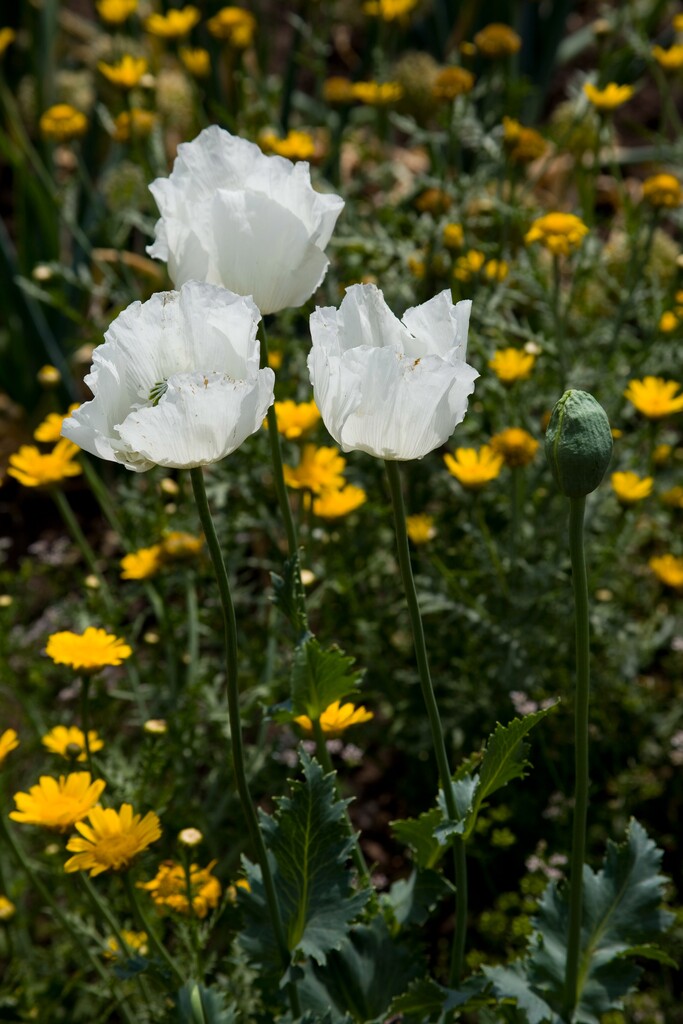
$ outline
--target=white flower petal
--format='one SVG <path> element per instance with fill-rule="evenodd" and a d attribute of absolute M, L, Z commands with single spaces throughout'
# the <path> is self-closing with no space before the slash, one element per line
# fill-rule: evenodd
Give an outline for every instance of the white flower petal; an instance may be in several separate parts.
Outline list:
<path fill-rule="evenodd" d="M 436 354 L 446 357 L 455 350 L 459 359 L 464 360 L 466 356 L 468 329 L 472 300 L 463 300 L 453 306 L 450 290 L 445 290 L 420 306 L 408 308 L 401 319 L 414 339 L 407 351 L 416 357 L 429 354 Z"/>
<path fill-rule="evenodd" d="M 181 144 L 170 177 L 157 179 L 149 186 L 162 215 L 155 228 L 156 238 L 147 250 L 152 257 L 168 261 L 169 273 L 176 286 L 193 279 L 220 284 L 240 294 L 253 295 L 263 313 L 305 303 L 324 277 L 328 263 L 323 253 L 344 203 L 339 196 L 318 194 L 311 186 L 309 164 L 264 155 L 257 145 L 233 136 L 214 125 L 201 132 L 193 142 Z"/>

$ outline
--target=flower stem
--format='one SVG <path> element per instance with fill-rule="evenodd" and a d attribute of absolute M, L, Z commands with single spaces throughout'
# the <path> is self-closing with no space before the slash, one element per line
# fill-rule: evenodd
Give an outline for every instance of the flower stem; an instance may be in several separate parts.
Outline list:
<path fill-rule="evenodd" d="M 172 975 L 182 986 L 186 979 L 170 954 L 156 934 L 141 906 L 130 873 L 126 872 L 123 877 L 126 890 L 134 915 L 138 918 L 154 949 L 169 969 Z"/>
<path fill-rule="evenodd" d="M 245 765 L 239 702 L 236 620 L 227 572 L 209 506 L 201 468 L 192 468 L 190 473 L 194 495 L 200 519 L 207 541 L 219 589 L 224 623 L 226 662 L 226 682 L 233 765 L 238 793 L 252 843 L 261 871 L 265 894 L 274 933 L 284 970 L 289 967 L 290 957 L 265 844 L 259 827 L 257 815 L 249 791 Z M 298 996 L 294 982 L 290 982 L 287 988 L 294 1016 L 300 1016 Z"/>
<path fill-rule="evenodd" d="M 88 674 L 84 673 L 81 679 L 81 726 L 84 737 L 84 749 L 88 771 L 94 779 L 94 771 L 89 736 L 89 723 L 90 719 L 89 710 L 90 678 Z"/>
<path fill-rule="evenodd" d="M 313 731 L 316 747 L 317 756 L 326 774 L 334 774 L 337 796 L 341 799 L 338 782 L 338 776 L 330 758 L 324 734 L 319 719 L 312 721 Z M 371 886 L 371 878 L 348 812 L 349 808 L 345 807 L 345 814 L 349 832 L 353 838 L 352 857 L 359 878 L 367 888 Z"/>
<path fill-rule="evenodd" d="M 384 460 L 393 504 L 398 557 L 404 589 L 410 617 L 421 688 L 428 715 L 439 775 L 449 818 L 454 821 L 459 819 L 451 782 L 451 776 L 440 717 L 431 679 L 423 627 L 411 564 L 405 512 L 398 466 L 395 461 Z M 467 893 L 466 862 L 464 842 L 461 837 L 456 836 L 453 843 L 456 886 L 457 891 L 455 931 L 452 953 L 450 980 L 452 984 L 458 984 L 462 972 L 467 914 Z"/>
<path fill-rule="evenodd" d="M 304 591 L 301 581 L 301 572 L 298 539 L 284 477 L 280 437 L 274 405 L 271 405 L 267 414 L 268 430 L 274 481 L 280 511 L 285 527 L 287 538 L 289 557 L 294 564 L 297 579 L 298 611 L 299 619 L 303 626 L 303 633 L 307 630 L 307 615 L 303 596 Z M 262 319 L 257 330 L 260 343 L 261 366 L 266 366 L 268 361 L 268 352 L 267 333 Z"/>
<path fill-rule="evenodd" d="M 575 752 L 575 800 L 570 871 L 569 925 L 565 982 L 565 1008 L 568 1021 L 572 1017 L 577 1000 L 578 974 L 581 935 L 583 870 L 585 855 L 589 781 L 588 724 L 590 682 L 588 593 L 583 534 L 585 503 L 585 497 L 570 499 L 569 537 L 575 609 L 576 663 Z"/>
<path fill-rule="evenodd" d="M 112 595 L 106 580 L 99 569 L 95 555 L 78 522 L 68 501 L 62 491 L 57 488 L 51 488 L 51 493 L 62 517 L 75 542 L 82 554 L 90 570 L 99 582 L 105 602 L 110 609 L 114 607 Z"/>

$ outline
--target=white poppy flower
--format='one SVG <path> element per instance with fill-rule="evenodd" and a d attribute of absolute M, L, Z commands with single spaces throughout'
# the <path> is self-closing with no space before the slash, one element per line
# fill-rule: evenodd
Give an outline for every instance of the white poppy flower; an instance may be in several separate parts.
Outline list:
<path fill-rule="evenodd" d="M 263 315 L 303 304 L 323 281 L 329 262 L 324 252 L 344 203 L 340 196 L 320 194 L 311 187 L 309 164 L 263 154 L 258 146 L 215 126 L 204 129 L 193 142 L 181 144 L 170 177 L 157 179 L 149 186 L 162 215 L 155 226 L 155 241 L 147 250 L 151 256 L 168 262 L 169 273 L 176 287 L 191 279 L 221 285 L 237 293 L 252 296 Z"/>
<path fill-rule="evenodd" d="M 62 433 L 86 451 L 140 473 L 157 465 L 172 468 L 191 468 L 219 461 L 240 446 L 247 437 L 258 430 L 273 400 L 274 376 L 272 369 L 259 369 L 260 345 L 256 337 L 260 314 L 252 300 L 211 285 L 190 281 L 178 291 L 155 293 L 146 303 L 134 302 L 113 321 L 105 335 L 105 342 L 95 350 L 90 374 L 84 379 L 94 396 L 64 421 Z"/>
<path fill-rule="evenodd" d="M 447 441 L 466 413 L 468 396 L 473 392 L 477 371 L 465 362 L 471 301 L 467 300 L 452 304 L 450 292 L 446 290 L 420 306 L 408 309 L 400 322 L 386 304 L 382 292 L 372 284 L 349 287 L 338 311 L 334 307 L 318 308 L 310 319 L 313 346 L 307 360 L 315 399 L 327 429 L 344 451 L 361 450 L 379 458 L 394 460 L 418 459 Z"/>

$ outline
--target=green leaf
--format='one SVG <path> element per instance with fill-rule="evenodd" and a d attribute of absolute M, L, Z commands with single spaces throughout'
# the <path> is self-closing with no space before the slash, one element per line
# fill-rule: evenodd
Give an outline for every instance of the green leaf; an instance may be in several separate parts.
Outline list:
<path fill-rule="evenodd" d="M 553 705 L 523 717 L 514 719 L 505 726 L 499 723 L 486 742 L 477 774 L 463 776 L 457 772 L 452 785 L 458 816 L 455 821 L 448 820 L 439 822 L 434 833 L 442 843 L 446 843 L 453 834 L 461 834 L 466 841 L 470 837 L 475 827 L 478 814 L 488 797 L 514 779 L 523 778 L 529 765 L 527 758 L 529 747 L 523 738 L 557 705 Z M 439 797 L 439 804 L 446 815 L 445 799 L 442 792 Z"/>
<path fill-rule="evenodd" d="M 649 948 L 652 956 L 653 940 L 673 923 L 673 915 L 661 910 L 663 877 L 659 873 L 662 854 L 639 823 L 632 819 L 623 845 L 609 841 L 602 869 L 596 873 L 584 864 L 583 877 L 583 916 L 579 968 L 579 998 L 575 1019 L 578 1024 L 597 1024 L 601 1013 L 622 1008 L 622 998 L 633 988 L 641 970 L 626 960 L 631 949 Z M 542 898 L 535 923 L 541 942 L 531 957 L 531 968 L 534 984 L 547 990 L 559 1007 L 563 992 L 569 913 L 569 886 L 550 885 Z"/>
<path fill-rule="evenodd" d="M 390 823 L 396 839 L 410 848 L 414 860 L 419 868 L 432 868 L 436 866 L 445 852 L 445 848 L 435 837 L 434 832 L 441 822 L 443 815 L 439 808 L 435 807 L 413 819 L 399 819 Z"/>
<path fill-rule="evenodd" d="M 305 593 L 301 581 L 299 556 L 298 552 L 284 562 L 283 576 L 271 572 L 271 581 L 273 585 L 273 602 L 283 613 L 295 630 L 297 636 L 304 636 L 307 631 L 307 624 L 305 608 Z"/>
<path fill-rule="evenodd" d="M 482 969 L 486 978 L 492 983 L 493 993 L 502 1000 L 513 1000 L 518 1008 L 524 1010 L 528 1024 L 563 1024 L 561 1019 L 544 1000 L 534 991 L 526 974 L 526 965 L 520 960 L 508 966 L 499 966 L 491 967 L 484 965 Z"/>
<path fill-rule="evenodd" d="M 236 1024 L 237 1018 L 235 1006 L 226 1007 L 223 995 L 190 980 L 177 993 L 177 1018 L 180 1024 Z"/>
<path fill-rule="evenodd" d="M 330 951 L 339 948 L 348 932 L 350 924 L 367 902 L 369 891 L 354 892 L 352 885 L 353 876 L 347 864 L 355 839 L 349 835 L 344 801 L 337 799 L 333 774 L 324 775 L 320 765 L 301 749 L 300 756 L 304 778 L 292 783 L 291 796 L 276 799 L 277 809 L 274 816 L 261 815 L 261 826 L 270 861 L 288 948 L 292 956 L 310 956 L 323 965 Z M 280 967 L 268 915 L 260 869 L 247 861 L 246 868 L 252 891 L 239 890 L 240 904 L 244 907 L 247 926 L 241 938 L 243 946 L 255 960 L 265 959 L 274 970 Z"/>
<path fill-rule="evenodd" d="M 391 1014 L 401 1014 L 408 1018 L 414 1016 L 423 1023 L 426 1017 L 437 1017 L 441 1018 L 441 1014 L 456 1009 L 466 1010 L 480 1008 L 491 1001 L 485 996 L 490 986 L 487 980 L 480 975 L 474 975 L 466 980 L 459 990 L 445 988 L 429 978 L 420 979 L 412 983 L 406 992 L 393 1000 L 390 1009 Z"/>
<path fill-rule="evenodd" d="M 306 715 L 312 720 L 318 719 L 330 704 L 347 696 L 358 689 L 362 676 L 361 672 L 351 670 L 355 659 L 347 656 L 335 645 L 324 651 L 314 637 L 309 637 L 296 649 L 292 669 L 292 698 L 293 708 L 296 715 Z"/>
<path fill-rule="evenodd" d="M 424 924 L 439 901 L 449 894 L 453 894 L 455 889 L 449 882 L 436 872 L 428 869 L 414 869 L 407 879 L 402 879 L 392 884 L 389 892 L 380 896 L 380 904 L 390 909 L 393 917 L 399 927 Z"/>
<path fill-rule="evenodd" d="M 421 956 L 417 955 L 415 947 L 392 937 L 383 916 L 377 915 L 369 925 L 355 926 L 338 951 L 331 952 L 326 967 L 311 964 L 302 983 L 298 986 L 303 1007 L 321 1012 L 329 1006 L 340 1015 L 349 1014 L 355 1022 L 383 1021 L 392 998 L 405 990 L 406 985 L 425 969 Z"/>
<path fill-rule="evenodd" d="M 580 952 L 578 1001 L 572 1020 L 573 1024 L 599 1024 L 604 1012 L 623 1009 L 623 998 L 635 986 L 641 969 L 627 960 L 634 956 L 642 956 L 668 963 L 669 959 L 652 941 L 673 923 L 673 916 L 660 908 L 663 878 L 658 872 L 662 854 L 636 821 L 631 820 L 624 844 L 608 842 L 602 869 L 597 872 L 583 865 L 583 915 Z M 530 939 L 528 956 L 507 967 L 483 968 L 497 995 L 516 999 L 520 1008 L 525 1010 L 530 1024 L 539 1024 L 546 1021 L 559 1022 L 563 1008 L 569 920 L 569 885 L 547 887 L 534 920 L 535 930 Z M 551 1010 L 550 1017 L 542 1004 Z"/>

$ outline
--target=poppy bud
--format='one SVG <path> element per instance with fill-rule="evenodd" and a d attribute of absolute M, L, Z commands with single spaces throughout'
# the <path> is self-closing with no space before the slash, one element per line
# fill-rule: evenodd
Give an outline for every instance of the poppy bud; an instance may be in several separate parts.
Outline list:
<path fill-rule="evenodd" d="M 595 490 L 600 483 L 610 462 L 612 451 L 612 436 L 608 419 L 604 410 L 591 394 L 578 390 L 568 390 L 555 405 L 547 429 L 545 439 L 546 454 L 551 470 L 561 492 L 566 496 L 572 498 L 582 497 Z"/>

